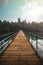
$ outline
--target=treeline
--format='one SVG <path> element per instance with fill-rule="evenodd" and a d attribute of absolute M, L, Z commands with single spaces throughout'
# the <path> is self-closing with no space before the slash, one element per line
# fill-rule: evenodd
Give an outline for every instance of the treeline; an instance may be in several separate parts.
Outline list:
<path fill-rule="evenodd" d="M 5 20 L 3 21 L 0 20 L 0 35 L 3 34 L 11 32 L 16 32 L 20 30 L 22 30 L 26 32 L 30 32 L 35 33 L 41 35 L 43 35 L 43 21 L 42 23 L 38 23 L 34 22 L 30 23 L 28 22 L 27 24 L 26 20 L 25 20 L 21 22 L 21 19 L 19 17 L 17 22 L 10 22 Z"/>

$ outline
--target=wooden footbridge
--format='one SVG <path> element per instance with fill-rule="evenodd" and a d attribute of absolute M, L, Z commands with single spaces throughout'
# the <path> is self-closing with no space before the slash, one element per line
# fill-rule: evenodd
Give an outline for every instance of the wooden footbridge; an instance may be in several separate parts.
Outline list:
<path fill-rule="evenodd" d="M 4 50 L 4 52 L 0 57 L 0 65 L 42 65 L 42 64 L 39 57 L 38 56 L 35 52 L 35 51 L 28 40 L 27 39 L 25 35 L 22 31 L 20 31 L 15 38 L 16 39 L 12 39 L 14 40 L 10 43 L 12 44 L 8 44 L 10 45 Z"/>

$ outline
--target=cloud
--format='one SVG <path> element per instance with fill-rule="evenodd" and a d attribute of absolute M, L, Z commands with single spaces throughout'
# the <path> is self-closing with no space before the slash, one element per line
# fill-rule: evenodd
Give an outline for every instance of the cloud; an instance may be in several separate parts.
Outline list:
<path fill-rule="evenodd" d="M 9 1 L 7 0 L 0 0 L 0 5 L 3 5 L 7 3 Z"/>
<path fill-rule="evenodd" d="M 22 12 L 21 17 L 22 15 L 22 19 L 26 19 L 30 21 L 43 21 L 43 0 L 25 0 L 25 4 L 22 8 L 21 6 L 20 8 Z"/>

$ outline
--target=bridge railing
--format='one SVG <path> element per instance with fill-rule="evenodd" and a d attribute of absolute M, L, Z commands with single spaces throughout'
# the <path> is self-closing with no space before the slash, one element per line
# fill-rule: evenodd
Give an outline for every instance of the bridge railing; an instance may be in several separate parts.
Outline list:
<path fill-rule="evenodd" d="M 43 57 L 42 54 L 43 56 L 43 37 L 40 36 L 30 32 L 28 32 L 24 34 L 27 34 L 27 38 L 29 39 L 31 44 L 34 48 L 36 51 L 36 52 L 34 53 L 39 54 L 39 56 Z"/>
<path fill-rule="evenodd" d="M 15 32 L 11 32 L 9 33 L 5 33 L 7 34 L 0 35 L 0 41 L 5 38 L 14 33 Z"/>
<path fill-rule="evenodd" d="M 14 33 L 9 36 L 1 41 L 0 42 L 0 55 L 2 53 L 11 42 L 17 33 L 18 32 Z"/>

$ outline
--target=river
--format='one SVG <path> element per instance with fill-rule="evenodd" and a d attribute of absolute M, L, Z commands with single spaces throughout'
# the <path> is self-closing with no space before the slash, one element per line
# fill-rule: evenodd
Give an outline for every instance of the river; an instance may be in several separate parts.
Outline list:
<path fill-rule="evenodd" d="M 43 60 L 43 39 L 39 39 L 37 40 L 38 44 L 38 50 L 37 48 L 38 53 Z M 32 40 L 32 43 L 30 44 L 32 44 L 36 51 L 36 40 Z M 30 37 L 30 41 L 31 43 L 31 38 Z"/>

